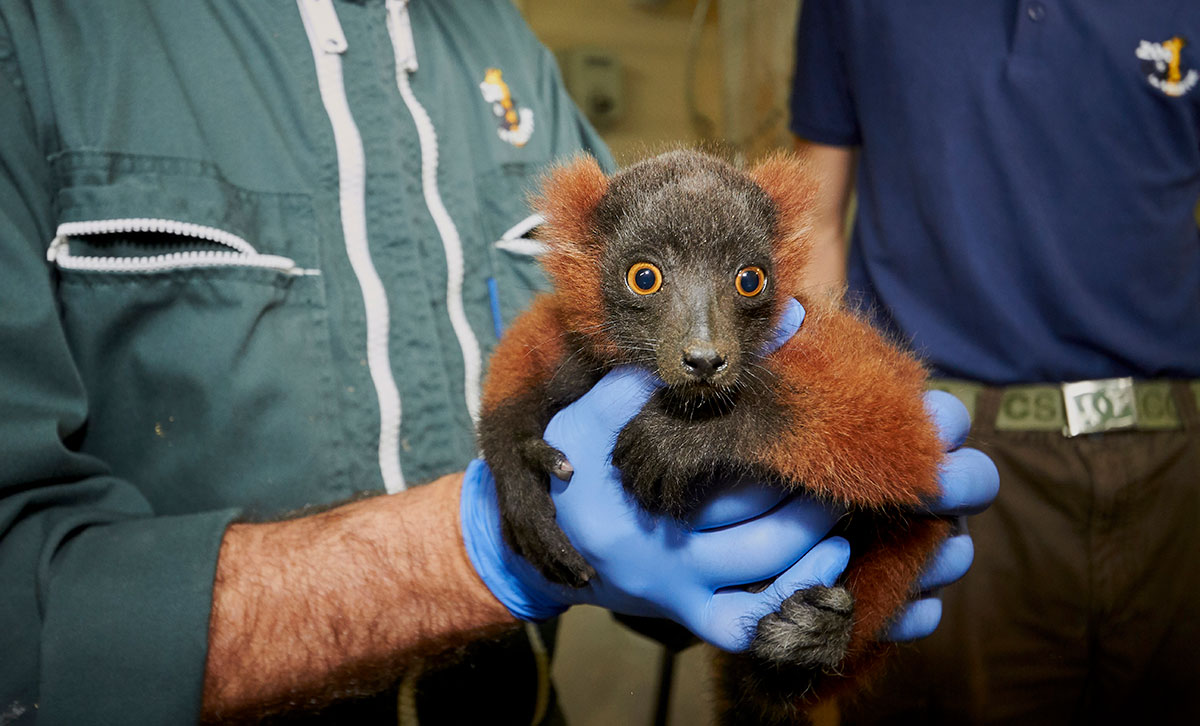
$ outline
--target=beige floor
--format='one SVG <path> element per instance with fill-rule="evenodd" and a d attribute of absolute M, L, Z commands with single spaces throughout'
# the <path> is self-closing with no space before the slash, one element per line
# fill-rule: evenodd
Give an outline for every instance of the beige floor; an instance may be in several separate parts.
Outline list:
<path fill-rule="evenodd" d="M 563 618 L 553 672 L 563 710 L 571 726 L 650 726 L 653 722 L 659 670 L 663 650 L 655 643 L 617 624 L 605 610 L 582 606 L 570 609 Z M 683 652 L 677 660 L 669 716 L 669 726 L 706 726 L 712 723 L 707 657 L 703 647 L 693 647 Z"/>
<path fill-rule="evenodd" d="M 605 610 L 577 605 L 563 616 L 553 672 L 563 710 L 570 726 L 652 726 L 659 671 L 663 650 L 657 644 L 617 624 Z M 685 651 L 676 659 L 668 726 L 711 726 L 713 722 L 707 646 L 696 646 Z M 839 726 L 836 704 L 827 704 L 811 714 L 815 726 Z"/>

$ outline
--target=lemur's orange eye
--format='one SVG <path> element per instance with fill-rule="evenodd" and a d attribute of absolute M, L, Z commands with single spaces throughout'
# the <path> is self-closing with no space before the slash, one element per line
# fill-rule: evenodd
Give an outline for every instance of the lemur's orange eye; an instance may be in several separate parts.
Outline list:
<path fill-rule="evenodd" d="M 756 266 L 747 266 L 739 271 L 736 278 L 736 286 L 737 290 L 742 296 L 753 297 L 761 293 L 765 287 L 766 283 L 766 274 L 762 269 Z"/>
<path fill-rule="evenodd" d="M 658 291 L 662 283 L 662 274 L 655 265 L 645 262 L 639 262 L 630 267 L 627 273 L 627 284 L 632 291 L 640 295 L 649 295 Z"/>

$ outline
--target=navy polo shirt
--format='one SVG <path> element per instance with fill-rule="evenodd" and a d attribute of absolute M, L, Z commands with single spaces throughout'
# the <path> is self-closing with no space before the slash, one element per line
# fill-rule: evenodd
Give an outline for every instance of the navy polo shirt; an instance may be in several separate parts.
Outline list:
<path fill-rule="evenodd" d="M 1131 375 L 1141 377 L 1200 377 L 1200 235 L 1193 213 L 1200 194 L 1200 2 L 1128 0 L 805 0 L 799 25 L 791 129 L 800 137 L 830 145 L 862 147 L 856 174 L 859 204 L 849 263 L 850 292 L 905 338 L 943 375 L 1000 383 L 1074 380 Z"/>

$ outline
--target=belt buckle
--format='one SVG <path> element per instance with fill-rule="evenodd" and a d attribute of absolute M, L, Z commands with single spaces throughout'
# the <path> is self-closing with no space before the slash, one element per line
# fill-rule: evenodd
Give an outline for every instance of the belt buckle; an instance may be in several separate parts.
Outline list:
<path fill-rule="evenodd" d="M 1132 429 L 1136 427 L 1138 419 L 1133 377 L 1119 378 L 1080 381 L 1061 384 L 1067 423 L 1063 430 L 1064 436 L 1072 437 L 1083 434 Z"/>

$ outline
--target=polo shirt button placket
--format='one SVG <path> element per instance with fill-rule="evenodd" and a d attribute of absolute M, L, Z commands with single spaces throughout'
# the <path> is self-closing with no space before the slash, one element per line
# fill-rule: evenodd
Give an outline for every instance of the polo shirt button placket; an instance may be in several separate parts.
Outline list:
<path fill-rule="evenodd" d="M 1046 17 L 1046 8 L 1043 3 L 1035 0 L 1027 5 L 1027 15 L 1032 22 L 1040 22 Z"/>

